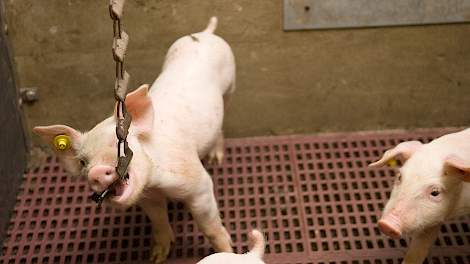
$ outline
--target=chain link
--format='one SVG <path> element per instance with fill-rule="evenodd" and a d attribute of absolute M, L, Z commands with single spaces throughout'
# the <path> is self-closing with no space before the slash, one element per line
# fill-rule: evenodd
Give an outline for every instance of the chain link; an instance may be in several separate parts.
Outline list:
<path fill-rule="evenodd" d="M 119 179 L 113 183 L 105 190 L 101 194 L 93 193 L 91 199 L 100 205 L 101 203 L 119 181 L 127 181 L 128 177 L 128 167 L 133 155 L 133 151 L 129 148 L 127 140 L 128 131 L 131 121 L 131 117 L 127 111 L 125 104 L 125 100 L 130 76 L 124 69 L 124 59 L 126 54 L 129 37 L 122 29 L 121 20 L 125 0 L 110 0 L 109 7 L 110 16 L 113 21 L 113 44 L 112 48 L 113 54 L 113 58 L 116 64 L 116 78 L 114 91 L 114 95 L 117 102 L 116 107 L 116 135 L 118 140 L 117 151 L 117 158 L 118 162 L 115 169 Z"/>

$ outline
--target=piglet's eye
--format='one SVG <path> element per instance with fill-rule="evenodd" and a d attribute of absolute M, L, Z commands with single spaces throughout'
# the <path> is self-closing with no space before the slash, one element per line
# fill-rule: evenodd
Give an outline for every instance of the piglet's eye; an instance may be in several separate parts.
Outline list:
<path fill-rule="evenodd" d="M 428 196 L 431 201 L 438 202 L 442 201 L 444 199 L 443 194 L 444 191 L 442 187 L 440 186 L 429 186 L 430 187 L 426 190 Z"/>
<path fill-rule="evenodd" d="M 82 159 L 79 160 L 81 166 L 84 167 L 88 164 L 87 163 L 86 160 Z"/>
<path fill-rule="evenodd" d="M 432 186 L 428 189 L 429 193 L 428 191 L 429 198 L 433 201 L 438 202 L 442 201 L 443 197 L 442 192 L 443 194 L 443 189 L 441 187 L 437 186 Z"/>

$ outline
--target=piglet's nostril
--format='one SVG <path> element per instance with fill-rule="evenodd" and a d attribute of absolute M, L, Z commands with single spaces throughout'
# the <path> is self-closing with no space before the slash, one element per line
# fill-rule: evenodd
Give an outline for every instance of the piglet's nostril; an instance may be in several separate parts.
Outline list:
<path fill-rule="evenodd" d="M 107 175 L 111 175 L 113 172 L 114 171 L 108 170 L 104 173 Z"/>

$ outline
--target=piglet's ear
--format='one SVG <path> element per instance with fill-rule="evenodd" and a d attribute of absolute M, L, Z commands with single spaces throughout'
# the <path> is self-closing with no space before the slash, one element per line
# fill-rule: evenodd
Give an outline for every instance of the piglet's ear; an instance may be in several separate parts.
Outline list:
<path fill-rule="evenodd" d="M 445 160 L 445 165 L 452 168 L 459 170 L 459 174 L 465 182 L 470 182 L 470 161 L 466 160 L 463 159 L 455 155 L 449 155 Z"/>
<path fill-rule="evenodd" d="M 135 127 L 138 134 L 145 134 L 150 133 L 153 127 L 154 115 L 153 105 L 150 97 L 148 94 L 149 85 L 145 84 L 134 91 L 128 94 L 125 100 L 126 107 L 132 118 L 131 126 Z"/>
<path fill-rule="evenodd" d="M 77 150 L 81 140 L 82 134 L 78 131 L 70 127 L 63 125 L 53 125 L 51 126 L 37 126 L 33 128 L 33 132 L 42 138 L 42 140 L 48 144 L 54 151 L 62 164 L 66 170 L 74 176 L 79 175 L 81 168 L 79 162 L 76 157 Z M 62 142 L 56 139 L 56 137 L 61 135 L 66 136 Z M 65 144 L 60 147 L 58 143 Z"/>
<path fill-rule="evenodd" d="M 386 164 L 391 160 L 399 156 L 400 156 L 405 160 L 409 159 L 418 149 L 422 147 L 422 143 L 418 141 L 406 141 L 408 142 L 403 142 L 399 144 L 395 147 L 386 151 L 383 155 L 381 159 L 370 164 L 369 163 L 369 167 L 380 167 Z"/>

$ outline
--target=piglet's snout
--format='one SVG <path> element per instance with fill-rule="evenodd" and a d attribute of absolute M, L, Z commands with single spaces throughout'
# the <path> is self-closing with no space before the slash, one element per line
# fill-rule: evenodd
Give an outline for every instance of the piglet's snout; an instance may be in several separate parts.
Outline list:
<path fill-rule="evenodd" d="M 402 234 L 400 221 L 394 216 L 392 215 L 382 217 L 378 222 L 378 225 L 381 232 L 388 236 L 392 238 L 397 239 L 401 238 Z"/>
<path fill-rule="evenodd" d="M 97 165 L 93 167 L 89 170 L 88 176 L 88 180 L 92 190 L 95 192 L 101 192 L 103 191 L 117 179 L 117 176 L 115 172 L 115 168 L 110 166 L 104 165 Z"/>

